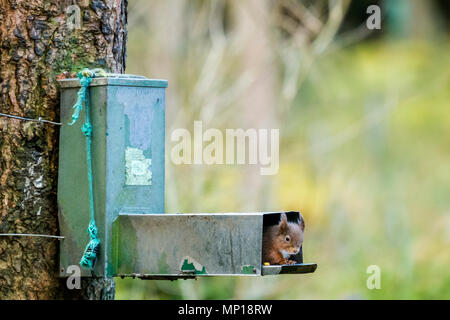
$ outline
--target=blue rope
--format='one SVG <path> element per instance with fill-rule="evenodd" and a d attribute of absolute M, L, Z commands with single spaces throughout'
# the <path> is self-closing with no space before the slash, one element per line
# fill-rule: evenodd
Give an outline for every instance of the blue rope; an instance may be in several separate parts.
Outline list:
<path fill-rule="evenodd" d="M 86 156 L 88 173 L 89 193 L 90 219 L 89 225 L 87 231 L 90 237 L 90 240 L 86 247 L 82 257 L 80 261 L 80 265 L 85 268 L 89 268 L 93 272 L 97 258 L 100 252 L 100 241 L 98 237 L 98 230 L 95 221 L 94 199 L 93 192 L 93 184 L 92 161 L 91 151 L 92 135 L 92 127 L 90 119 L 90 112 L 88 94 L 87 96 L 89 86 L 96 74 L 97 69 L 94 70 L 84 69 L 76 75 L 80 81 L 81 87 L 78 92 L 77 101 L 73 107 L 75 110 L 72 116 L 72 126 L 77 121 L 84 102 L 85 108 L 85 121 L 81 129 L 86 138 Z"/>

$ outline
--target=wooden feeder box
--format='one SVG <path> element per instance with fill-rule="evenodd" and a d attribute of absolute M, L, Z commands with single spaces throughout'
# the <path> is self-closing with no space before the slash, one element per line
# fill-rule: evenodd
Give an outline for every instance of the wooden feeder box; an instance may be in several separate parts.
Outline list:
<path fill-rule="evenodd" d="M 94 272 L 95 276 L 122 277 L 128 276 L 146 279 L 164 279 L 191 278 L 206 276 L 260 276 L 287 273 L 313 273 L 318 265 L 303 263 L 302 249 L 295 257 L 296 265 L 264 266 L 262 259 L 262 235 L 264 226 L 277 223 L 280 213 L 236 213 L 166 214 L 164 206 L 165 161 L 165 90 L 168 81 L 129 75 L 121 75 L 114 77 L 94 78 L 90 86 L 89 93 L 93 131 L 92 140 L 92 151 L 95 215 L 101 248 Z M 59 80 L 61 91 L 61 104 L 60 113 L 62 125 L 60 132 L 58 190 L 58 211 L 61 235 L 65 237 L 61 242 L 60 253 L 60 277 L 68 277 L 67 268 L 72 265 L 78 265 L 89 238 L 86 229 L 89 223 L 89 198 L 84 136 L 81 131 L 84 118 L 84 111 L 75 125 L 69 126 L 80 85 L 78 79 Z M 298 218 L 298 212 L 287 212 L 288 219 Z M 92 276 L 90 270 L 82 268 L 82 276 Z"/>

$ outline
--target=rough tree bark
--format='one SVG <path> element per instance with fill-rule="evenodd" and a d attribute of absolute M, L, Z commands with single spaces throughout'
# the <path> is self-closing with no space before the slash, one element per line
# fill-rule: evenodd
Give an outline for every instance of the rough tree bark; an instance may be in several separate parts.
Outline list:
<path fill-rule="evenodd" d="M 56 79 L 63 71 L 74 72 L 84 67 L 92 68 L 99 67 L 111 72 L 122 73 L 125 68 L 126 12 L 127 0 L 81 0 L 77 1 L 57 0 L 0 0 L 0 112 L 31 118 L 38 118 L 59 121 L 59 95 Z M 58 234 L 56 195 L 57 178 L 58 126 L 42 123 L 18 120 L 0 116 L 0 233 Z M 83 279 L 82 290 L 67 290 L 64 280 L 58 279 L 58 240 L 48 238 L 0 236 L 0 299 L 105 299 L 114 297 L 114 281 L 110 279 Z M 64 11 L 74 3 L 80 8 L 82 28 L 71 28 L 67 21 L 69 15 Z"/>

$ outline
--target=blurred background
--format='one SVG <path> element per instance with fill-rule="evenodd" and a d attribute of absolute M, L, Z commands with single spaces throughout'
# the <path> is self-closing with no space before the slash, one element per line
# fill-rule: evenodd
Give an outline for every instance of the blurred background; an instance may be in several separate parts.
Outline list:
<path fill-rule="evenodd" d="M 175 128 L 185 128 L 193 132 L 193 120 L 203 120 L 203 128 L 280 128 L 280 169 L 276 176 L 260 176 L 259 166 L 225 165 L 175 165 L 166 157 L 166 212 L 239 212 L 301 210 L 306 220 L 304 248 L 305 262 L 317 262 L 318 268 L 314 274 L 253 278 L 230 277 L 172 281 L 117 280 L 116 299 L 450 299 L 450 104 L 450 1 L 388 0 L 383 1 L 315 0 L 129 0 L 127 73 L 168 80 L 166 126 L 166 155 L 174 144 L 169 136 Z M 381 30 L 370 30 L 366 27 L 367 7 L 377 3 L 381 8 Z M 368 290 L 366 268 L 377 264 L 381 270 L 381 290 Z"/>

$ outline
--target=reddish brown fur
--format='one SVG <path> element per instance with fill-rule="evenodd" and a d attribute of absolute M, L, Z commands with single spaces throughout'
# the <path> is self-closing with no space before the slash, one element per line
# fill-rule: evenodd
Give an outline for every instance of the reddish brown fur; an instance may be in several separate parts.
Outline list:
<path fill-rule="evenodd" d="M 284 212 L 281 216 L 281 222 L 277 225 L 268 227 L 264 232 L 263 237 L 263 263 L 267 262 L 273 265 L 288 264 L 295 264 L 295 261 L 289 260 L 283 256 L 283 250 L 288 254 L 295 254 L 299 251 L 303 241 L 303 234 L 305 225 L 301 214 L 299 223 L 288 222 L 286 214 Z M 289 241 L 285 240 L 288 235 L 289 237 Z"/>

